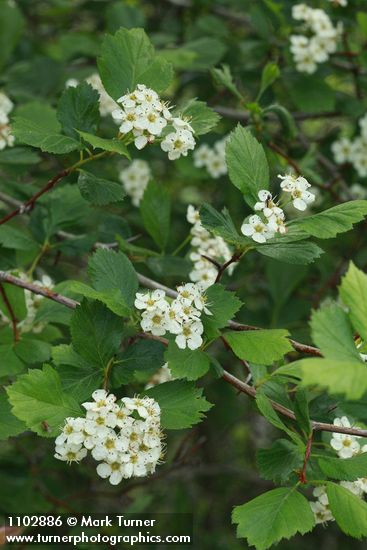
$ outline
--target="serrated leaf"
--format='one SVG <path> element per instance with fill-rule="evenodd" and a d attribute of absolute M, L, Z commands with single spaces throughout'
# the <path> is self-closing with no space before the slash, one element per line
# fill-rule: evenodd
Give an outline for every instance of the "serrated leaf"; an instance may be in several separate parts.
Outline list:
<path fill-rule="evenodd" d="M 229 66 L 223 63 L 220 68 L 212 68 L 211 73 L 216 83 L 225 87 L 232 92 L 232 94 L 236 96 L 242 102 L 244 98 L 238 89 L 233 80 L 233 77 L 230 70 Z"/>
<path fill-rule="evenodd" d="M 2 225 L 0 228 L 0 244 L 5 248 L 9 248 L 15 250 L 30 250 L 39 248 L 39 244 L 30 236 L 28 232 L 22 231 L 16 228 L 9 225 Z"/>
<path fill-rule="evenodd" d="M 133 266 L 128 258 L 123 253 L 105 249 L 98 249 L 89 260 L 88 267 L 88 273 L 93 285 L 96 290 L 104 292 L 104 291 L 117 290 L 120 292 L 125 302 L 129 307 L 133 306 L 135 299 L 135 295 L 139 285 L 136 273 Z"/>
<path fill-rule="evenodd" d="M 203 226 L 209 231 L 215 235 L 220 236 L 227 242 L 235 245 L 239 247 L 249 246 L 253 241 L 240 235 L 237 231 L 235 226 L 229 214 L 228 210 L 224 208 L 221 213 L 209 204 L 205 202 L 200 209 L 200 219 Z"/>
<path fill-rule="evenodd" d="M 253 208 L 258 199 L 258 191 L 262 189 L 268 189 L 269 185 L 269 167 L 263 147 L 253 136 L 250 131 L 239 125 L 230 134 L 226 147 L 226 160 L 229 176 L 231 181 L 242 193 L 246 202 Z"/>
<path fill-rule="evenodd" d="M 282 262 L 299 265 L 306 265 L 314 261 L 321 256 L 323 250 L 314 243 L 310 242 L 297 242 L 293 243 L 284 241 L 284 243 L 280 242 L 265 244 L 256 246 L 256 250 L 261 254 Z"/>
<path fill-rule="evenodd" d="M 123 317 L 127 317 L 131 314 L 131 309 L 126 303 L 119 289 L 114 289 L 103 291 L 98 291 L 87 285 L 78 281 L 70 281 L 68 285 L 69 290 L 90 299 L 97 300 L 103 303 L 115 314 Z"/>
<path fill-rule="evenodd" d="M 80 171 L 78 179 L 78 184 L 81 195 L 87 201 L 99 206 L 109 204 L 115 202 L 122 201 L 126 194 L 121 184 L 97 177 L 91 173 L 84 171 Z"/>
<path fill-rule="evenodd" d="M 99 137 L 85 132 L 79 131 L 79 135 L 88 143 L 94 148 L 101 149 L 105 151 L 115 152 L 128 158 L 131 159 L 130 154 L 126 146 L 119 140 L 114 138 L 112 139 L 108 139 Z"/>
<path fill-rule="evenodd" d="M 57 154 L 64 154 L 79 149 L 80 145 L 77 141 L 70 137 L 61 134 L 61 126 L 57 119 L 56 111 L 50 106 L 36 102 L 32 102 L 18 109 L 18 115 L 13 119 L 12 128 L 12 132 L 19 142 L 35 147 L 39 147 L 42 151 Z"/>
<path fill-rule="evenodd" d="M 298 444 L 303 442 L 298 435 L 287 427 L 285 423 L 281 419 L 277 413 L 274 409 L 269 398 L 262 392 L 258 391 L 256 395 L 256 404 L 262 415 L 274 426 L 278 429 L 283 431 Z"/>
<path fill-rule="evenodd" d="M 294 373 L 298 372 L 302 380 L 303 386 L 318 386 L 326 389 L 333 395 L 343 394 L 348 399 L 355 400 L 360 398 L 367 390 L 367 371 L 366 366 L 363 362 L 341 360 L 322 358 L 312 358 L 310 359 L 303 359 L 292 363 L 291 368 Z"/>
<path fill-rule="evenodd" d="M 247 503 L 234 508 L 232 514 L 232 522 L 238 525 L 237 530 L 237 537 L 246 539 L 250 545 L 254 545 L 257 550 L 265 550 L 284 538 L 288 539 L 297 533 L 304 534 L 313 529 L 315 522 L 314 517 L 307 499 L 293 488 L 278 488 L 271 491 L 266 492 Z"/>
<path fill-rule="evenodd" d="M 11 376 L 21 373 L 25 370 L 25 365 L 23 361 L 19 358 L 15 352 L 14 345 L 13 343 L 9 343 L 0 345 L 0 354 L 1 360 L 0 373 L 0 377 Z"/>
<path fill-rule="evenodd" d="M 106 368 L 109 361 L 118 351 L 120 346 L 123 326 L 120 318 L 115 315 L 103 304 L 97 301 L 91 302 L 85 300 L 77 307 L 72 316 L 70 328 L 72 337 L 72 343 L 76 352 L 93 365 L 97 365 L 102 369 Z"/>
<path fill-rule="evenodd" d="M 311 419 L 310 421 L 309 406 L 306 391 L 302 388 L 297 388 L 294 401 L 294 411 L 296 418 L 297 423 L 300 429 L 304 431 L 307 436 L 310 436 L 312 432 Z"/>
<path fill-rule="evenodd" d="M 208 107 L 205 102 L 194 99 L 187 104 L 181 112 L 181 116 L 182 115 L 189 118 L 190 124 L 194 130 L 195 134 L 199 136 L 205 134 L 209 132 L 218 124 L 220 117 L 215 111 Z"/>
<path fill-rule="evenodd" d="M 0 151 L 0 164 L 7 165 L 33 165 L 39 163 L 41 160 L 40 156 L 34 151 L 26 147 L 13 147 L 15 148 L 10 148 Z"/>
<path fill-rule="evenodd" d="M 145 228 L 151 236 L 156 244 L 163 250 L 166 246 L 169 235 L 171 208 L 170 197 L 166 190 L 161 186 L 153 182 L 150 182 L 145 190 L 140 206 L 141 215 Z"/>
<path fill-rule="evenodd" d="M 107 35 L 102 44 L 101 55 L 98 60 L 98 67 L 102 82 L 108 94 L 116 100 L 129 91 L 133 91 L 138 84 L 144 84 L 158 92 L 164 91 L 169 85 L 173 77 L 172 67 L 168 62 L 156 55 L 152 44 L 143 29 L 136 28 L 128 30 L 122 28 L 113 35 Z"/>
<path fill-rule="evenodd" d="M 317 238 L 323 239 L 334 238 L 338 233 L 343 233 L 352 229 L 353 225 L 363 220 L 367 215 L 367 200 L 354 200 L 333 207 L 327 210 L 311 216 L 302 218 L 291 222 L 291 225 L 295 225 L 303 231 Z"/>
<path fill-rule="evenodd" d="M 196 380 L 206 374 L 210 366 L 210 360 L 208 355 L 204 352 L 200 350 L 180 349 L 174 342 L 170 342 L 165 353 L 165 359 L 174 377 L 180 379 L 184 378 L 190 381 Z"/>
<path fill-rule="evenodd" d="M 11 305 L 14 314 L 18 321 L 25 319 L 28 314 L 28 310 L 26 304 L 25 295 L 25 291 L 21 288 L 14 285 L 9 284 L 2 282 L 2 285 L 6 295 L 7 299 Z M 2 296 L 0 293 L 0 309 L 5 316 L 5 317 L 9 318 L 9 312 L 8 307 L 4 301 Z"/>
<path fill-rule="evenodd" d="M 288 481 L 291 474 L 302 467 L 303 459 L 303 455 L 299 447 L 290 441 L 283 439 L 279 439 L 270 448 L 264 449 L 259 449 L 257 453 L 257 464 L 262 478 L 282 484 Z"/>
<path fill-rule="evenodd" d="M 188 428 L 204 420 L 205 414 L 212 406 L 202 395 L 204 389 L 195 387 L 195 383 L 178 380 L 171 382 L 164 383 L 148 390 L 144 393 L 157 400 L 161 408 L 161 423 L 163 428 L 170 429 L 181 429 Z"/>
<path fill-rule="evenodd" d="M 318 310 L 313 312 L 310 323 L 312 332 L 312 338 L 317 347 L 319 347 L 323 355 L 330 359 L 343 360 L 361 361 L 360 356 L 354 343 L 352 327 L 347 315 L 343 309 L 336 304 L 324 306 Z"/>
<path fill-rule="evenodd" d="M 15 416 L 13 414 L 11 411 L 11 407 L 6 394 L 3 390 L 0 394 L 0 416 L 1 420 L 0 427 L 0 440 L 4 440 L 10 437 L 15 436 L 23 432 L 27 429 L 26 425 Z"/>
<path fill-rule="evenodd" d="M 41 436 L 46 437 L 54 437 L 60 433 L 60 429 L 66 417 L 71 416 L 80 416 L 81 412 L 80 408 L 76 400 L 62 390 L 61 381 L 56 371 L 48 365 L 45 365 L 42 370 L 38 369 L 29 370 L 27 374 L 20 375 L 16 382 L 6 388 L 7 393 L 12 407 L 12 411 L 15 416 L 25 423 L 27 427 Z"/>
<path fill-rule="evenodd" d="M 335 457 L 326 456 L 318 459 L 318 464 L 321 469 L 329 478 L 344 481 L 354 481 L 360 478 L 366 477 L 367 467 L 367 453 L 363 453 L 347 459 L 342 459 Z"/>
<path fill-rule="evenodd" d="M 339 292 L 340 296 L 345 305 L 349 308 L 349 315 L 354 327 L 359 333 L 364 340 L 367 340 L 367 275 L 359 269 L 351 262 L 347 274 L 343 277 Z"/>
<path fill-rule="evenodd" d="M 103 373 L 101 369 L 91 364 L 76 352 L 71 345 L 60 344 L 52 349 L 52 358 L 54 363 L 57 367 L 57 371 L 59 375 L 61 382 L 64 391 L 73 396 L 79 403 L 90 398 L 93 391 L 101 387 L 103 379 Z"/>
<path fill-rule="evenodd" d="M 289 334 L 287 330 L 279 329 L 261 330 L 251 331 L 233 331 L 224 333 L 224 337 L 236 355 L 241 359 L 247 360 L 254 363 L 266 365 L 270 365 L 275 361 L 280 359 L 287 353 L 293 350 L 291 343 L 288 338 Z"/>
<path fill-rule="evenodd" d="M 112 373 L 111 382 L 115 388 L 132 381 L 137 373 L 155 371 L 164 365 L 164 352 L 165 348 L 163 344 L 159 342 L 150 340 L 138 340 L 133 344 L 128 346 L 126 350 L 117 357 Z"/>
<path fill-rule="evenodd" d="M 41 363 L 46 362 L 50 358 L 51 350 L 51 345 L 47 342 L 33 338 L 27 338 L 23 337 L 14 347 L 14 350 L 17 356 L 28 365 L 36 363 Z"/>
<path fill-rule="evenodd" d="M 328 481 L 326 484 L 330 510 L 341 530 L 346 534 L 355 538 L 360 539 L 367 536 L 367 503 L 344 487 Z"/>
<path fill-rule="evenodd" d="M 99 107 L 99 92 L 86 82 L 83 82 L 75 87 L 69 87 L 65 89 L 59 101 L 57 113 L 57 117 L 62 126 L 64 133 L 69 136 L 78 140 L 79 136 L 78 130 L 92 133 L 96 131 L 100 120 Z"/>
<path fill-rule="evenodd" d="M 242 305 L 241 301 L 234 292 L 226 290 L 223 285 L 218 284 L 214 284 L 207 289 L 205 293 L 207 298 L 207 305 L 212 315 L 203 314 L 202 319 L 206 335 L 209 336 L 209 333 L 214 336 L 218 333 L 218 329 L 225 327 L 230 319 L 232 319 Z"/>

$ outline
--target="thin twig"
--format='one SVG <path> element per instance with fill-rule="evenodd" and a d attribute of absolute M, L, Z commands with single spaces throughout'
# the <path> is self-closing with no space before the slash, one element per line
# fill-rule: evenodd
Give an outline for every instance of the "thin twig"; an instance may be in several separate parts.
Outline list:
<path fill-rule="evenodd" d="M 302 484 L 306 484 L 307 482 L 306 473 L 307 467 L 311 452 L 312 446 L 313 436 L 313 432 L 312 430 L 307 442 L 302 470 L 299 473 L 299 479 Z"/>
<path fill-rule="evenodd" d="M 48 182 L 45 186 L 24 203 L 20 205 L 13 211 L 0 220 L 0 225 L 4 224 L 16 216 L 30 211 L 32 210 L 37 200 L 44 194 L 50 190 L 63 178 L 70 174 L 70 169 L 65 169 L 60 172 L 55 176 L 51 179 Z"/>

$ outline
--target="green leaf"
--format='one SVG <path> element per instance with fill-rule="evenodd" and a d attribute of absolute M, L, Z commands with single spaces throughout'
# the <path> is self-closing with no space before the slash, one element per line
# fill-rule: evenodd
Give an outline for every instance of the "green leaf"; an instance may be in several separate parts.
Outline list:
<path fill-rule="evenodd" d="M 246 539 L 249 545 L 255 546 L 256 550 L 265 550 L 282 539 L 288 539 L 298 533 L 304 534 L 313 529 L 315 522 L 308 500 L 293 488 L 278 488 L 267 492 L 259 496 L 247 503 L 240 506 L 234 507 L 232 515 L 232 522 L 238 524 L 237 531 L 237 537 Z"/>
<path fill-rule="evenodd" d="M 348 399 L 355 400 L 361 398 L 363 394 L 367 391 L 367 371 L 366 366 L 363 362 L 341 360 L 322 358 L 312 358 L 310 359 L 303 359 L 292 363 L 291 367 L 293 371 L 298 371 L 304 386 L 318 386 L 327 389 L 333 395 L 343 394 Z"/>
<path fill-rule="evenodd" d="M 310 436 L 312 432 L 311 419 L 310 421 L 309 406 L 306 391 L 302 388 L 298 388 L 295 395 L 294 406 L 294 410 L 296 418 L 297 423 L 300 429 L 304 431 L 307 436 Z"/>
<path fill-rule="evenodd" d="M 148 372 L 153 374 L 158 369 L 164 365 L 164 352 L 165 348 L 163 344 L 159 342 L 150 340 L 138 340 L 133 344 L 128 346 L 124 352 L 118 355 L 116 362 L 113 368 L 111 380 L 114 387 L 118 387 L 124 384 L 131 382 L 137 374 Z"/>
<path fill-rule="evenodd" d="M 48 437 L 54 437 L 60 433 L 60 429 L 66 417 L 73 416 L 81 416 L 81 411 L 79 405 L 75 399 L 62 390 L 61 382 L 58 374 L 51 366 L 45 365 L 42 370 L 36 369 L 29 370 L 27 374 L 20 375 L 16 382 L 6 388 L 13 414 L 25 423 L 27 427 L 41 436 Z"/>
<path fill-rule="evenodd" d="M 106 367 L 109 361 L 117 352 L 120 346 L 123 326 L 120 318 L 115 315 L 104 305 L 98 301 L 90 302 L 83 300 L 80 306 L 77 307 L 72 316 L 70 328 L 72 337 L 73 346 L 76 352 L 93 365 L 98 365 L 102 370 Z"/>
<path fill-rule="evenodd" d="M 178 380 L 171 382 L 163 383 L 146 391 L 145 394 L 155 399 L 159 404 L 161 408 L 161 423 L 163 428 L 170 429 L 180 429 L 189 428 L 203 420 L 205 413 L 213 406 L 202 395 L 204 389 L 195 387 L 195 383 Z"/>
<path fill-rule="evenodd" d="M 84 171 L 80 171 L 78 179 L 78 184 L 81 195 L 87 201 L 99 206 L 108 204 L 115 202 L 122 201 L 126 194 L 121 184 L 96 177 L 91 173 Z"/>
<path fill-rule="evenodd" d="M 24 289 L 15 286 L 7 283 L 2 283 L 3 288 L 5 292 L 7 298 L 11 305 L 13 311 L 17 320 L 21 321 L 26 318 L 28 314 L 28 310 L 26 305 Z M 4 302 L 3 298 L 0 294 L 0 309 L 7 318 L 9 318 L 9 311 L 7 306 Z"/>
<path fill-rule="evenodd" d="M 214 284 L 207 289 L 205 293 L 207 298 L 207 305 L 212 315 L 203 314 L 202 318 L 204 325 L 206 335 L 209 332 L 214 335 L 219 331 L 217 330 L 227 325 L 228 321 L 233 318 L 242 305 L 241 301 L 234 292 L 226 290 L 222 284 Z"/>
<path fill-rule="evenodd" d="M 59 101 L 57 113 L 57 117 L 62 126 L 64 133 L 72 138 L 79 139 L 79 135 L 78 130 L 93 133 L 97 130 L 100 118 L 99 109 L 99 94 L 97 90 L 93 89 L 91 85 L 86 82 L 82 82 L 77 87 L 69 87 L 65 89 Z"/>
<path fill-rule="evenodd" d="M 206 374 L 210 366 L 210 358 L 206 353 L 200 350 L 180 349 L 178 347 L 174 342 L 170 342 L 165 353 L 165 359 L 172 373 L 175 378 L 185 378 L 190 381 L 196 380 Z"/>
<path fill-rule="evenodd" d="M 87 298 L 98 300 L 103 303 L 114 313 L 122 317 L 128 317 L 131 313 L 130 307 L 128 306 L 119 289 L 114 289 L 103 291 L 98 291 L 88 285 L 85 284 L 78 281 L 70 281 L 68 284 L 68 289 Z"/>
<path fill-rule="evenodd" d="M 209 132 L 218 124 L 220 117 L 215 111 L 208 107 L 205 102 L 194 99 L 187 104 L 181 112 L 181 115 L 189 118 L 191 126 L 194 130 L 195 134 L 199 136 L 205 134 Z"/>
<path fill-rule="evenodd" d="M 26 430 L 26 425 L 16 417 L 12 414 L 11 409 L 6 393 L 2 391 L 0 394 L 0 416 L 1 420 L 0 427 L 0 440 L 4 440 L 10 437 L 18 435 Z"/>
<path fill-rule="evenodd" d="M 309 264 L 319 257 L 324 251 L 314 243 L 310 242 L 297 242 L 293 243 L 284 241 L 284 243 L 278 242 L 260 245 L 256 245 L 256 250 L 261 254 L 275 259 L 276 260 L 290 264 L 303 265 Z"/>
<path fill-rule="evenodd" d="M 339 292 L 341 298 L 344 303 L 349 309 L 349 315 L 354 327 L 359 333 L 364 340 L 367 340 L 367 275 L 360 270 L 351 261 L 347 274 L 343 277 Z"/>
<path fill-rule="evenodd" d="M 260 89 L 257 98 L 259 100 L 268 87 L 272 85 L 280 76 L 280 72 L 279 68 L 277 64 L 273 62 L 268 62 L 265 66 L 262 72 L 261 79 Z"/>
<path fill-rule="evenodd" d="M 102 44 L 101 55 L 98 60 L 98 67 L 102 82 L 108 94 L 116 100 L 129 91 L 133 91 L 138 84 L 144 84 L 158 92 L 164 91 L 169 85 L 173 77 L 172 67 L 168 62 L 156 55 L 152 44 L 143 29 L 136 28 L 128 30 L 122 28 L 113 35 L 107 35 Z"/>
<path fill-rule="evenodd" d="M 100 291 L 119 290 L 125 302 L 129 307 L 133 306 L 135 299 L 135 295 L 139 285 L 136 273 L 133 266 L 128 258 L 123 253 L 105 249 L 98 249 L 89 260 L 88 267 L 88 273 L 93 285 L 96 290 Z"/>
<path fill-rule="evenodd" d="M 279 439 L 270 448 L 264 449 L 259 449 L 257 453 L 257 463 L 261 477 L 267 480 L 271 480 L 279 484 L 287 483 L 291 474 L 302 467 L 303 459 L 303 455 L 299 447 L 290 441 L 283 439 Z"/>
<path fill-rule="evenodd" d="M 229 214 L 228 210 L 224 208 L 221 213 L 209 204 L 204 202 L 200 209 L 200 219 L 203 226 L 209 231 L 215 235 L 220 236 L 227 242 L 235 245 L 239 247 L 249 245 L 254 242 L 249 239 L 242 236 L 238 233 L 234 224 Z"/>
<path fill-rule="evenodd" d="M 331 305 L 326 305 L 317 311 L 313 311 L 311 322 L 312 337 L 313 341 L 320 349 L 323 355 L 330 359 L 343 360 L 362 361 L 354 343 L 352 327 L 348 317 L 344 310 L 336 304 Z"/>
<path fill-rule="evenodd" d="M 236 97 L 242 102 L 244 98 L 240 92 L 234 82 L 229 66 L 225 64 L 222 64 L 221 67 L 211 69 L 211 73 L 216 84 L 223 86 L 229 90 Z"/>
<path fill-rule="evenodd" d="M 269 185 L 269 167 L 263 147 L 253 136 L 250 131 L 239 125 L 231 132 L 226 148 L 226 160 L 229 176 L 231 181 L 242 193 L 246 202 L 253 208 L 258 199 L 258 191 L 262 189 L 268 189 Z"/>
<path fill-rule="evenodd" d="M 293 349 L 291 344 L 288 338 L 289 334 L 287 330 L 283 329 L 272 329 L 268 330 L 238 331 L 225 332 L 224 337 L 236 355 L 241 359 L 250 361 L 258 364 L 269 365 L 278 360 Z"/>
<path fill-rule="evenodd" d="M 76 352 L 71 345 L 63 344 L 52 348 L 52 358 L 54 363 L 57 367 L 57 371 L 60 377 L 63 390 L 69 395 L 73 396 L 79 403 L 90 398 L 93 391 L 101 387 L 103 379 L 103 373 L 101 369 L 91 364 Z"/>
<path fill-rule="evenodd" d="M 4 248 L 8 248 L 16 250 L 30 250 L 39 248 L 39 244 L 30 236 L 28 232 L 22 231 L 16 228 L 9 225 L 0 225 L 0 243 Z"/>
<path fill-rule="evenodd" d="M 279 416 L 274 409 L 269 398 L 265 394 L 258 391 L 256 395 L 256 404 L 262 415 L 274 426 L 278 429 L 283 431 L 288 434 L 288 436 L 292 438 L 294 442 L 298 443 L 302 443 L 302 441 L 298 435 L 287 427 L 283 422 Z"/>
<path fill-rule="evenodd" d="M 332 513 L 341 530 L 346 534 L 355 538 L 360 539 L 367 536 L 367 503 L 344 487 L 331 482 L 326 482 L 327 494 L 329 501 L 329 506 Z"/>
<path fill-rule="evenodd" d="M 18 109 L 18 114 L 14 119 L 12 125 L 12 132 L 19 142 L 35 147 L 39 147 L 42 151 L 57 154 L 64 154 L 79 149 L 80 145 L 77 141 L 70 137 L 61 134 L 61 126 L 57 119 L 56 111 L 51 107 L 46 104 L 36 102 L 32 102 Z"/>
<path fill-rule="evenodd" d="M 161 249 L 165 249 L 169 235 L 171 208 L 170 198 L 166 190 L 161 186 L 153 182 L 150 182 L 145 190 L 143 198 L 140 205 L 141 214 L 144 226 L 155 242 Z"/>
<path fill-rule="evenodd" d="M 14 350 L 17 356 L 27 364 L 41 363 L 45 362 L 50 358 L 51 350 L 51 345 L 47 342 L 46 342 L 32 338 L 27 338 L 23 337 L 14 347 Z"/>
<path fill-rule="evenodd" d="M 13 343 L 9 344 L 4 344 L 0 345 L 0 354 L 1 358 L 0 375 L 1 377 L 10 376 L 18 374 L 25 370 L 25 364 L 18 357 L 15 352 Z"/>
<path fill-rule="evenodd" d="M 296 226 L 308 234 L 321 239 L 326 239 L 335 237 L 338 233 L 343 233 L 352 229 L 353 225 L 363 220 L 367 215 L 367 200 L 354 200 L 333 207 L 327 210 L 311 216 L 302 218 L 291 222 L 291 224 Z"/>
<path fill-rule="evenodd" d="M 105 151 L 115 152 L 128 158 L 131 159 L 130 154 L 126 146 L 119 140 L 114 138 L 112 139 L 107 139 L 103 138 L 84 132 L 79 131 L 80 136 L 95 149 L 101 149 Z"/>
<path fill-rule="evenodd" d="M 367 468 L 367 453 L 362 453 L 362 454 L 351 457 L 353 458 L 343 459 L 326 456 L 322 458 L 319 458 L 318 463 L 322 471 L 330 478 L 342 481 L 353 481 L 366 476 Z"/>

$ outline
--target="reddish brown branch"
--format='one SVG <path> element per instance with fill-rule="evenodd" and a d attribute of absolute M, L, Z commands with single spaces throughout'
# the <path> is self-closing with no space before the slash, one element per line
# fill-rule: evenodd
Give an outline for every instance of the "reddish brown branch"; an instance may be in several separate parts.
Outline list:
<path fill-rule="evenodd" d="M 302 470 L 299 473 L 299 479 L 302 484 L 306 484 L 307 482 L 306 473 L 307 467 L 311 452 L 312 446 L 313 436 L 313 432 L 312 430 L 307 442 Z"/>
<path fill-rule="evenodd" d="M 13 211 L 0 220 L 0 225 L 4 224 L 16 216 L 20 214 L 26 213 L 32 210 L 37 200 L 44 194 L 50 190 L 56 185 L 58 181 L 65 177 L 71 172 L 67 169 L 62 171 L 55 176 L 49 180 L 47 184 L 24 203 L 20 205 Z"/>
<path fill-rule="evenodd" d="M 297 176 L 301 174 L 301 170 L 299 166 L 294 160 L 290 158 L 288 154 L 286 153 L 275 144 L 273 142 L 269 142 L 268 144 L 269 148 L 273 150 L 275 152 L 280 156 L 285 159 L 288 164 L 295 170 Z"/>
<path fill-rule="evenodd" d="M 18 321 L 12 306 L 9 300 L 3 285 L 0 282 L 0 294 L 4 302 L 9 313 L 9 315 L 12 325 L 14 343 L 16 343 L 20 340 L 20 336 L 18 327 L 17 325 Z"/>

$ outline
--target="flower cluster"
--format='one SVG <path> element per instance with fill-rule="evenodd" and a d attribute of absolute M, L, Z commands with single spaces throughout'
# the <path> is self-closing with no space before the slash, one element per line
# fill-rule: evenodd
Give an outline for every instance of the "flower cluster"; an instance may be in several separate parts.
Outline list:
<path fill-rule="evenodd" d="M 122 183 L 127 194 L 131 197 L 133 205 L 138 207 L 151 177 L 151 173 L 149 165 L 145 160 L 133 160 L 128 167 L 120 171 L 119 178 Z"/>
<path fill-rule="evenodd" d="M 116 485 L 123 479 L 134 477 L 141 477 L 154 473 L 156 466 L 162 456 L 162 434 L 160 424 L 160 407 L 155 400 L 147 397 L 123 398 L 119 405 L 116 401 L 116 396 L 101 389 L 93 392 L 92 396 L 93 401 L 81 404 L 86 410 L 86 417 L 67 418 L 61 433 L 55 440 L 55 458 L 69 463 L 78 462 L 85 458 L 89 450 L 93 458 L 99 463 L 96 469 L 98 475 L 104 479 L 108 478 L 111 484 Z"/>
<path fill-rule="evenodd" d="M 356 137 L 352 140 L 345 137 L 341 138 L 333 143 L 331 147 L 336 164 L 343 164 L 347 162 L 350 162 L 360 177 L 367 177 L 367 113 L 359 120 L 360 131 L 360 135 Z"/>
<path fill-rule="evenodd" d="M 117 107 L 116 103 L 106 91 L 98 74 L 99 73 L 94 73 L 87 78 L 86 77 L 86 82 L 92 86 L 99 94 L 99 109 L 101 117 L 105 117 L 112 114 L 112 113 Z M 79 82 L 76 78 L 72 78 L 66 81 L 66 87 L 74 87 L 78 86 Z"/>
<path fill-rule="evenodd" d="M 21 333 L 31 332 L 40 333 L 44 329 L 45 325 L 41 323 L 35 324 L 35 319 L 40 303 L 44 300 L 43 296 L 33 293 L 25 288 L 24 292 L 25 302 L 27 310 L 27 315 L 23 320 L 17 323 L 17 327 Z M 38 280 L 31 281 L 29 277 L 23 272 L 11 271 L 10 274 L 15 276 L 26 282 L 31 282 L 34 284 L 43 288 L 52 289 L 54 285 L 53 281 L 48 275 L 44 275 Z M 6 313 L 0 311 L 0 320 L 8 324 L 11 322 Z"/>
<path fill-rule="evenodd" d="M 216 141 L 212 149 L 208 144 L 204 144 L 197 148 L 193 155 L 194 159 L 194 165 L 199 168 L 205 167 L 210 176 L 216 179 L 223 175 L 227 175 L 227 167 L 225 157 L 225 152 L 227 137 L 223 138 L 223 139 Z"/>
<path fill-rule="evenodd" d="M 339 458 L 344 459 L 350 458 L 359 454 L 367 452 L 367 445 L 361 446 L 358 441 L 359 437 L 351 435 L 338 433 L 333 433 L 330 443 L 331 447 L 337 452 Z M 335 520 L 330 510 L 328 498 L 325 486 L 320 486 L 314 489 L 313 494 L 317 500 L 309 503 L 315 516 L 316 523 L 322 523 Z M 367 492 L 367 477 L 365 478 L 360 478 L 353 482 L 347 481 L 341 481 L 340 485 L 362 499 Z M 334 425 L 341 427 L 352 427 L 347 417 L 343 417 L 334 419 Z"/>
<path fill-rule="evenodd" d="M 203 344 L 202 336 L 204 329 L 201 319 L 202 313 L 211 314 L 206 305 L 206 297 L 201 286 L 193 283 L 188 283 L 177 288 L 178 295 L 175 299 L 169 302 L 164 291 L 160 290 L 144 293 L 136 293 L 135 307 L 142 311 L 141 321 L 140 324 L 144 332 L 149 332 L 156 336 L 162 336 L 168 332 L 175 335 L 175 342 L 179 348 L 184 349 L 187 347 L 192 350 L 199 348 Z"/>
<path fill-rule="evenodd" d="M 328 60 L 330 55 L 336 51 L 337 47 L 337 41 L 342 31 L 342 25 L 334 27 L 328 15 L 322 9 L 314 9 L 304 4 L 296 4 L 292 10 L 292 15 L 295 20 L 304 22 L 304 30 L 312 36 L 307 36 L 303 34 L 294 34 L 290 36 L 290 40 L 291 44 L 290 49 L 295 61 L 297 70 L 303 72 L 311 74 L 315 72 L 319 63 L 323 63 Z"/>
<path fill-rule="evenodd" d="M 171 107 L 166 103 L 161 101 L 157 93 L 151 89 L 142 84 L 138 84 L 137 88 L 131 93 L 125 94 L 116 101 L 122 106 L 113 111 L 112 115 L 115 121 L 120 125 L 119 129 L 121 133 L 125 135 L 132 132 L 136 148 L 140 150 L 157 138 L 162 137 L 163 130 L 170 129 L 163 138 L 161 142 L 161 146 L 162 150 L 168 153 L 168 157 L 171 161 L 177 159 L 181 156 L 187 156 L 189 150 L 193 150 L 195 146 L 195 140 L 193 136 L 194 131 L 190 124 L 183 118 L 179 116 L 174 117 L 170 111 Z"/>
<path fill-rule="evenodd" d="M 15 138 L 11 133 L 11 128 L 9 124 L 9 119 L 8 114 L 12 111 L 13 107 L 13 103 L 4 93 L 0 92 L 0 150 L 2 150 L 8 146 L 11 147 L 14 145 Z"/>
<path fill-rule="evenodd" d="M 228 261 L 232 257 L 232 252 L 221 236 L 212 236 L 202 225 L 200 220 L 199 211 L 195 209 L 192 205 L 189 204 L 187 212 L 187 221 L 193 225 L 190 232 L 191 236 L 191 242 L 192 250 L 189 257 L 195 266 L 189 275 L 191 281 L 199 283 L 206 289 L 215 282 L 218 272 L 215 266 L 208 260 L 204 256 L 211 258 L 217 261 L 224 262 Z M 234 266 L 232 263 L 226 271 L 230 274 L 233 272 Z"/>
<path fill-rule="evenodd" d="M 271 192 L 267 190 L 259 190 L 258 195 L 259 201 L 254 205 L 254 210 L 260 212 L 261 216 L 256 214 L 251 216 L 242 223 L 241 231 L 244 235 L 252 238 L 255 242 L 264 243 L 268 240 L 274 237 L 276 233 L 284 234 L 286 231 L 284 210 L 280 207 L 280 201 L 276 202 Z M 290 201 L 297 210 L 304 211 L 315 199 L 315 195 L 307 191 L 311 186 L 305 178 L 301 176 L 295 176 L 290 174 L 285 176 L 280 175 L 278 176 L 282 181 L 280 185 L 282 191 L 290 194 Z"/>

